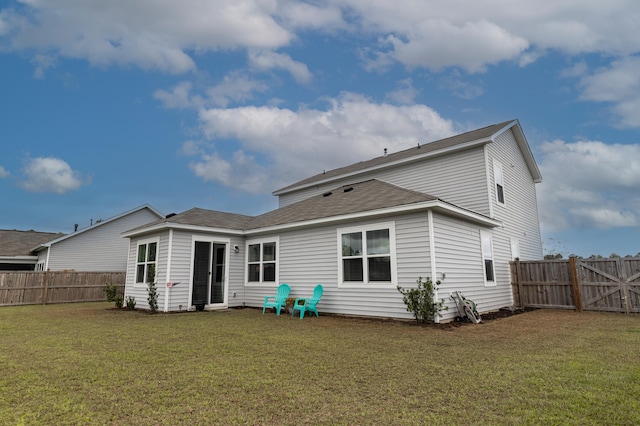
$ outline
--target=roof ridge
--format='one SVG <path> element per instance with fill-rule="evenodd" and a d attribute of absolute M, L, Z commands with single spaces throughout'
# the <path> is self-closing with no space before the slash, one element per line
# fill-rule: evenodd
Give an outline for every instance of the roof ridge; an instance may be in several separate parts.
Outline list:
<path fill-rule="evenodd" d="M 518 121 L 516 120 L 510 120 L 490 125 L 440 139 L 392 153 L 389 153 L 362 161 L 350 164 L 314 175 L 274 191 L 272 195 L 278 195 L 285 192 L 321 181 L 335 179 L 350 173 L 357 173 L 362 172 L 370 168 L 382 167 L 390 164 L 395 161 L 408 160 L 421 154 L 434 153 L 449 148 L 461 146 L 476 141 L 481 141 L 491 137 L 498 131 L 502 129 L 507 125 Z"/>

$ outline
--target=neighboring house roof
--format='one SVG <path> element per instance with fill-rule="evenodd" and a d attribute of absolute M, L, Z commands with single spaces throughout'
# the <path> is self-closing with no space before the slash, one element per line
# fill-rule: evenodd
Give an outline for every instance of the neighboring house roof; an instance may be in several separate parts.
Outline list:
<path fill-rule="evenodd" d="M 32 251 L 37 252 L 47 248 L 54 244 L 76 236 L 85 232 L 87 232 L 101 226 L 103 226 L 109 223 L 136 212 L 144 209 L 148 209 L 152 212 L 159 217 L 163 217 L 164 215 L 153 208 L 146 204 L 108 219 L 99 221 L 94 224 L 93 225 L 66 235 L 60 234 L 64 236 L 51 240 L 32 246 Z"/>
<path fill-rule="evenodd" d="M 216 229 L 220 231 L 234 231 L 239 234 L 266 232 L 278 228 L 292 228 L 333 221 L 348 219 L 369 214 L 395 214 L 415 210 L 431 208 L 459 217 L 488 226 L 498 226 L 500 223 L 483 215 L 461 208 L 432 196 L 403 188 L 377 180 L 370 180 L 363 182 L 345 186 L 326 192 L 255 217 L 195 208 L 179 214 L 124 232 L 123 236 L 130 237 L 166 228 L 190 229 L 205 228 L 210 231 Z"/>
<path fill-rule="evenodd" d="M 31 256 L 33 247 L 37 246 L 51 240 L 64 236 L 64 233 L 59 233 L 39 232 L 31 230 L 26 231 L 14 230 L 0 230 L 0 256 Z"/>
<path fill-rule="evenodd" d="M 299 189 L 330 181 L 340 177 L 350 176 L 399 164 L 419 160 L 423 158 L 460 150 L 490 143 L 496 136 L 509 129 L 513 128 L 516 139 L 535 182 L 540 182 L 542 178 L 527 141 L 517 120 L 511 120 L 436 141 L 398 152 L 389 154 L 366 161 L 360 162 L 344 167 L 321 173 L 275 191 L 272 195 L 279 195 Z"/>

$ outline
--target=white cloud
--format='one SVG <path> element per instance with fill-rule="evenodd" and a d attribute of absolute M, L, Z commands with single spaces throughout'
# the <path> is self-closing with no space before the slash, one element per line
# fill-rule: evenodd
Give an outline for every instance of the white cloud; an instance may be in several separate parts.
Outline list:
<path fill-rule="evenodd" d="M 3 166 L 0 166 L 0 180 L 1 178 L 5 178 L 11 175 L 10 174 Z"/>
<path fill-rule="evenodd" d="M 24 189 L 34 192 L 43 192 L 63 194 L 66 192 L 80 188 L 84 183 L 78 172 L 73 171 L 69 165 L 63 160 L 51 157 L 40 157 L 38 158 L 29 159 L 23 170 L 24 179 L 20 184 Z"/>
<path fill-rule="evenodd" d="M 288 71 L 297 82 L 305 84 L 310 82 L 312 79 L 312 75 L 309 71 L 306 65 L 293 60 L 289 55 L 276 53 L 271 51 L 251 51 L 249 54 L 249 62 L 252 68 L 261 70 L 282 69 Z"/>
<path fill-rule="evenodd" d="M 485 91 L 481 85 L 471 83 L 462 79 L 462 77 L 458 71 L 454 70 L 454 71 L 442 77 L 439 82 L 439 87 L 449 91 L 454 95 L 463 99 L 470 100 L 482 95 Z"/>
<path fill-rule="evenodd" d="M 609 145 L 599 141 L 584 141 L 572 143 L 557 140 L 542 144 L 543 157 L 540 167 L 544 180 L 539 187 L 539 199 L 542 225 L 545 229 L 556 230 L 571 228 L 587 228 L 592 227 L 605 229 L 623 226 L 640 226 L 640 197 L 637 190 L 640 179 L 640 146 L 615 144 Z"/>
<path fill-rule="evenodd" d="M 1 29 L 6 34 L 11 34 L 9 49 L 21 50 L 51 51 L 65 57 L 86 59 L 92 64 L 102 66 L 114 64 L 127 65 L 131 64 L 146 69 L 152 68 L 171 73 L 179 73 L 195 69 L 195 62 L 187 52 L 192 51 L 200 52 L 240 48 L 256 48 L 273 49 L 287 45 L 294 36 L 276 21 L 277 2 L 269 0 L 221 0 L 206 2 L 195 0 L 186 0 L 178 2 L 157 2 L 145 0 L 114 0 L 106 2 L 69 2 L 65 0 L 52 0 L 45 2 L 30 2 L 24 5 L 29 9 L 27 18 L 14 12 L 3 12 Z"/>
<path fill-rule="evenodd" d="M 152 96 L 162 102 L 165 108 L 174 109 L 184 109 L 198 106 L 198 98 L 192 99 L 191 94 L 192 82 L 184 81 L 178 84 L 169 91 L 161 89 L 156 90 Z"/>
<path fill-rule="evenodd" d="M 165 108 L 174 109 L 182 109 L 193 108 L 198 109 L 205 108 L 209 106 L 226 107 L 231 103 L 238 103 L 247 101 L 252 99 L 255 93 L 266 92 L 270 87 L 263 82 L 252 78 L 241 72 L 236 71 L 228 74 L 216 85 L 201 89 L 205 92 L 206 96 L 193 93 L 193 83 L 185 81 L 179 83 L 169 90 L 159 89 L 154 92 L 153 96 L 162 103 Z"/>
<path fill-rule="evenodd" d="M 385 54 L 408 66 L 417 66 L 435 69 L 451 66 L 458 66 L 472 72 L 481 71 L 488 65 L 507 60 L 516 60 L 522 66 L 534 61 L 549 49 L 572 55 L 584 53 L 608 53 L 614 55 L 627 55 L 640 51 L 640 29 L 637 24 L 640 18 L 640 9 L 634 0 L 618 0 L 611 2 L 564 0 L 541 2 L 532 2 L 525 0 L 493 0 L 490 5 L 485 2 L 446 2 L 435 0 L 405 0 L 400 4 L 386 0 L 335 0 L 336 4 L 342 5 L 354 24 L 359 26 L 361 32 L 384 35 L 393 48 Z"/>
<path fill-rule="evenodd" d="M 459 67 L 471 72 L 483 72 L 487 66 L 504 61 L 513 61 L 524 67 L 552 49 L 569 55 L 592 53 L 621 57 L 640 53 L 640 9 L 635 0 L 596 1 L 568 0 L 533 2 L 526 0 L 493 0 L 489 6 L 486 2 L 444 2 L 440 0 L 405 0 L 399 3 L 386 0 L 328 0 L 321 2 L 306 2 L 290 0 L 234 0 L 163 2 L 144 0 L 114 0 L 106 2 L 70 2 L 66 0 L 26 1 L 19 8 L 0 10 L 0 34 L 7 49 L 33 51 L 54 61 L 56 56 L 86 59 L 96 66 L 129 65 L 175 73 L 195 70 L 197 56 L 204 52 L 245 48 L 250 52 L 249 61 L 260 70 L 285 69 L 299 82 L 308 83 L 312 76 L 306 65 L 280 51 L 310 32 L 322 33 L 338 37 L 349 36 L 362 41 L 362 49 L 370 59 L 366 68 L 385 67 L 395 60 L 409 67 L 421 67 L 437 70 L 447 67 Z M 35 75 L 40 75 L 49 65 L 39 62 Z M 373 47 L 366 43 L 376 39 L 383 40 L 381 45 Z"/>
<path fill-rule="evenodd" d="M 210 140 L 237 139 L 241 145 L 230 158 L 223 157 L 219 146 L 217 153 L 203 148 L 200 153 L 201 159 L 192 163 L 192 168 L 197 175 L 209 180 L 216 180 L 233 188 L 258 193 L 276 189 L 313 174 L 382 155 L 384 147 L 393 152 L 454 134 L 453 124 L 439 116 L 437 112 L 424 105 L 400 106 L 374 103 L 362 96 L 346 93 L 339 98 L 328 100 L 329 108 L 325 110 L 302 108 L 296 111 L 274 107 L 245 107 L 229 109 L 207 109 L 200 112 L 203 134 Z"/>
<path fill-rule="evenodd" d="M 254 93 L 267 91 L 269 88 L 265 83 L 250 77 L 240 72 L 232 72 L 224 77 L 220 83 L 207 89 L 206 92 L 211 104 L 220 107 L 226 107 L 232 102 L 241 102 L 249 100 L 253 98 Z"/>
<path fill-rule="evenodd" d="M 412 79 L 406 79 L 398 82 L 397 89 L 386 94 L 386 98 L 391 100 L 399 104 L 409 105 L 414 103 L 414 100 L 418 93 L 418 92 L 413 85 Z"/>
<path fill-rule="evenodd" d="M 640 127 L 640 56 L 613 61 L 609 67 L 600 69 L 589 75 L 583 76 L 579 82 L 583 90 L 581 96 L 581 100 L 612 103 L 612 111 L 616 116 L 621 127 Z"/>
<path fill-rule="evenodd" d="M 32 60 L 32 63 L 37 64 L 33 74 L 34 78 L 39 79 L 44 78 L 44 74 L 47 69 L 53 67 L 57 61 L 53 58 L 47 55 L 40 54 L 36 54 Z"/>
<path fill-rule="evenodd" d="M 527 49 L 529 44 L 525 39 L 514 35 L 493 23 L 484 20 L 468 22 L 458 25 L 451 22 L 439 19 L 435 19 L 418 23 L 412 31 L 405 34 L 406 40 L 391 34 L 386 39 L 393 47 L 393 52 L 389 54 L 402 63 L 410 67 L 424 67 L 436 70 L 450 66 L 459 66 L 470 72 L 478 72 L 485 71 L 486 65 L 509 59 L 515 58 Z"/>

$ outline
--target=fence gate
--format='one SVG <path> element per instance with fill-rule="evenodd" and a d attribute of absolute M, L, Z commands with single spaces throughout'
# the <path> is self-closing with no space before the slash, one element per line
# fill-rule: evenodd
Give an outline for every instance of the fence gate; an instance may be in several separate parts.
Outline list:
<path fill-rule="evenodd" d="M 616 258 L 608 259 L 580 260 L 576 262 L 581 286 L 581 301 L 583 310 L 626 312 L 640 312 L 640 273 L 637 269 L 640 265 L 640 260 L 636 259 L 632 260 Z"/>
<path fill-rule="evenodd" d="M 627 303 L 628 312 L 640 313 L 640 259 L 636 258 L 622 258 L 623 273 L 626 279 Z"/>

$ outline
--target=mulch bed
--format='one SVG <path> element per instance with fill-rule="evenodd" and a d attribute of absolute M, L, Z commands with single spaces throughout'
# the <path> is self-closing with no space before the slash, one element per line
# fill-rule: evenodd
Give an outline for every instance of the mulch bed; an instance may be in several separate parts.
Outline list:
<path fill-rule="evenodd" d="M 533 311 L 535 308 L 527 308 L 523 309 L 517 308 L 503 308 L 499 310 L 481 314 L 481 323 L 477 324 L 467 321 L 459 321 L 455 320 L 447 322 L 435 324 L 428 324 L 428 325 L 446 329 L 447 328 L 452 328 L 464 326 L 469 325 L 478 325 L 496 320 L 503 318 L 509 317 L 527 312 Z"/>

